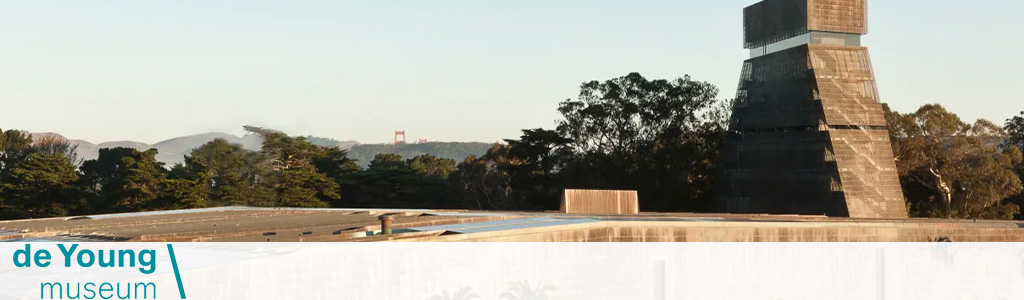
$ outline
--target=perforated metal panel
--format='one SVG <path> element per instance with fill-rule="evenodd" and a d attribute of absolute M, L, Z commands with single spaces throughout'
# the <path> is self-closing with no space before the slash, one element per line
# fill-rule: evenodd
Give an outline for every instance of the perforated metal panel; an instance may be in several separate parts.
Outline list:
<path fill-rule="evenodd" d="M 744 9 L 744 46 L 748 49 L 754 48 L 777 42 L 813 31 L 838 33 L 861 34 L 867 34 L 867 5 L 866 0 L 765 0 L 750 6 Z"/>
<path fill-rule="evenodd" d="M 808 0 L 767 0 L 755 4 L 744 9 L 745 48 L 749 49 L 795 37 L 808 32 L 808 21 L 807 17 L 808 9 Z"/>
<path fill-rule="evenodd" d="M 811 67 L 814 71 L 814 82 L 816 83 L 815 98 L 820 101 L 823 109 L 825 122 L 830 125 L 853 125 L 884 126 L 886 125 L 869 58 L 867 48 L 861 47 L 850 47 L 826 45 L 810 45 L 809 57 Z"/>
<path fill-rule="evenodd" d="M 808 3 L 808 30 L 815 31 L 867 34 L 867 0 L 806 0 Z"/>
<path fill-rule="evenodd" d="M 737 213 L 805 214 L 869 218 L 906 218 L 907 213 L 867 48 L 841 43 L 826 43 L 812 39 L 808 44 L 758 56 L 744 63 L 730 127 L 731 134 L 723 151 L 723 178 L 719 181 L 719 210 Z M 811 32 L 822 31 L 850 34 L 866 34 L 866 0 L 767 0 L 747 8 L 745 14 L 747 46 L 762 46 L 799 31 Z"/>

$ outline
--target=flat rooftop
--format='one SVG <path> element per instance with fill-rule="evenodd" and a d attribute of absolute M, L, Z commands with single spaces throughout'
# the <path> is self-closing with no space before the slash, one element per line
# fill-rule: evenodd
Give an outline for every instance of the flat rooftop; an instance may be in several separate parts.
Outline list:
<path fill-rule="evenodd" d="M 359 242 L 394 241 L 443 242 L 479 241 L 484 242 L 929 242 L 938 241 L 971 242 L 1024 242 L 1024 222 L 1006 221 L 913 219 L 858 219 L 809 216 L 664 213 L 645 213 L 626 215 L 582 215 L 553 212 L 504 212 L 451 210 L 319 209 L 224 207 L 218 208 L 5 221 L 0 222 L 0 241 L 6 242 Z M 382 236 L 378 219 L 382 215 L 394 215 L 392 234 Z"/>

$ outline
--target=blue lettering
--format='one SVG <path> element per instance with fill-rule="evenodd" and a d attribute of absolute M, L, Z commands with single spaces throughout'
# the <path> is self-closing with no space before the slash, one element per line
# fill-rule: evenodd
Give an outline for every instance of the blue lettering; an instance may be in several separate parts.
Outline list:
<path fill-rule="evenodd" d="M 155 254 L 156 256 L 155 250 L 144 250 L 139 252 L 139 263 L 142 267 L 138 269 L 144 274 L 151 274 L 155 272 L 156 267 Z"/>
<path fill-rule="evenodd" d="M 116 255 L 115 251 L 111 250 L 109 250 L 109 261 L 107 262 L 104 261 L 104 250 L 98 250 L 98 260 L 99 260 L 98 264 L 99 266 L 104 268 L 109 267 L 114 267 L 116 258 L 115 255 Z"/>
<path fill-rule="evenodd" d="M 81 291 L 81 283 L 77 283 L 77 289 L 75 289 L 76 292 L 74 296 L 71 296 L 71 290 L 70 283 L 67 283 L 66 286 L 68 299 L 77 299 L 80 297 Z"/>
<path fill-rule="evenodd" d="M 55 296 L 60 299 L 64 298 L 63 297 L 63 286 L 58 283 L 42 283 L 40 286 L 40 299 L 46 299 L 45 288 L 49 286 L 50 295 L 49 299 L 54 299 Z M 58 292 L 54 293 L 54 288 L 56 288 Z"/>
<path fill-rule="evenodd" d="M 65 267 L 71 267 L 71 263 L 72 255 L 75 250 L 78 246 L 78 244 L 72 244 L 72 246 L 69 250 L 65 248 L 63 244 L 58 244 L 58 247 L 64 256 L 65 258 Z"/>
<path fill-rule="evenodd" d="M 89 286 L 91 285 L 95 287 L 95 284 L 93 283 L 86 283 L 84 286 L 86 292 L 88 292 L 92 294 L 90 296 L 86 296 L 83 298 L 88 299 L 93 299 L 96 297 L 96 293 L 94 289 Z"/>
<path fill-rule="evenodd" d="M 77 261 L 78 259 L 79 266 L 88 268 L 92 266 L 95 262 L 96 258 L 94 253 L 90 250 L 84 250 L 80 252 L 79 252 Z M 88 262 L 83 258 L 87 256 L 85 255 L 88 255 Z"/>
<path fill-rule="evenodd" d="M 41 250 L 35 254 L 35 264 L 40 267 L 48 267 L 51 263 L 50 264 L 51 254 L 46 250 Z"/>
<path fill-rule="evenodd" d="M 135 298 L 138 299 L 139 294 L 140 296 L 139 289 L 141 285 L 142 289 L 141 295 L 143 295 L 143 299 L 148 299 L 148 292 L 150 287 L 153 287 L 152 288 L 154 299 L 156 299 L 156 285 L 153 283 L 136 283 L 135 290 Z"/>
<path fill-rule="evenodd" d="M 31 267 L 30 255 L 31 251 L 30 248 L 31 248 L 29 244 L 25 244 L 25 248 L 15 251 L 13 258 L 14 265 L 19 268 L 26 267 Z M 24 256 L 24 262 L 19 262 L 19 256 Z"/>
<path fill-rule="evenodd" d="M 131 295 L 131 286 L 130 284 L 126 284 L 125 283 L 126 287 L 125 291 L 126 295 L 121 296 L 121 283 L 117 283 L 115 289 L 117 293 L 117 297 L 120 299 L 128 299 Z"/>
<path fill-rule="evenodd" d="M 113 297 L 113 286 L 109 283 L 102 283 L 100 286 L 99 290 L 99 294 L 101 298 L 105 299 L 109 299 Z M 104 292 L 110 292 L 109 296 L 104 296 Z"/>
<path fill-rule="evenodd" d="M 135 261 L 135 252 L 132 250 L 120 250 L 118 251 L 119 259 L 119 267 L 124 267 L 125 265 L 125 261 L 129 262 L 130 263 L 130 267 L 134 267 L 136 266 Z M 128 259 L 125 259 L 125 256 L 128 256 Z"/>

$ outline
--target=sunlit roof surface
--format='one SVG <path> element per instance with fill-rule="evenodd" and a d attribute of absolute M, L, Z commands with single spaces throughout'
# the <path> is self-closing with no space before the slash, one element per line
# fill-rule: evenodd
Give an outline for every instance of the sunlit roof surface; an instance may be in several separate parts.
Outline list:
<path fill-rule="evenodd" d="M 519 219 L 495 221 L 470 223 L 456 224 L 437 226 L 418 227 L 412 229 L 418 231 L 446 231 L 454 233 L 467 233 L 497 231 L 555 226 L 567 225 L 597 222 L 597 220 L 589 219 L 569 219 L 547 218 L 528 218 L 524 219 Z"/>

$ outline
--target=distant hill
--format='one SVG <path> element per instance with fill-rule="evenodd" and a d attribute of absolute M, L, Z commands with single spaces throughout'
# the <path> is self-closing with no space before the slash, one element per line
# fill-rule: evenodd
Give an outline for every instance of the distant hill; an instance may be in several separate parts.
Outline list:
<path fill-rule="evenodd" d="M 106 142 L 98 144 L 95 146 L 101 149 L 104 148 L 119 148 L 117 147 L 126 148 L 131 148 L 139 150 L 147 150 L 153 148 L 152 146 L 144 143 L 131 141 L 118 141 L 114 142 Z"/>
<path fill-rule="evenodd" d="M 158 150 L 157 159 L 169 165 L 180 163 L 184 161 L 184 156 L 190 154 L 192 150 L 204 144 L 217 139 L 224 139 L 230 143 L 242 145 L 244 149 L 253 150 L 259 150 L 261 142 L 260 138 L 254 135 L 247 135 L 242 137 L 238 137 L 230 134 L 216 132 L 208 133 L 174 138 L 156 143 L 146 149 L 153 148 Z"/>
<path fill-rule="evenodd" d="M 158 150 L 157 160 L 171 165 L 183 162 L 185 157 L 194 149 L 204 144 L 219 138 L 235 144 L 240 144 L 246 149 L 255 151 L 260 149 L 262 140 L 257 135 L 248 135 L 240 137 L 225 133 L 216 132 L 193 135 L 173 138 L 150 145 L 142 142 L 128 141 L 107 142 L 95 144 L 82 140 L 69 139 L 59 134 L 46 132 L 47 133 L 31 133 L 34 139 L 46 136 L 52 136 L 68 140 L 78 146 L 77 153 L 82 160 L 89 160 L 98 158 L 99 149 L 123 147 L 136 149 L 142 151 L 154 148 Z M 336 146 L 347 148 L 359 143 L 352 141 L 340 141 L 322 138 L 311 138 L 316 140 L 315 144 L 326 146 Z"/>
<path fill-rule="evenodd" d="M 68 138 L 56 133 L 44 132 L 46 133 L 30 133 L 35 138 L 52 136 L 68 140 L 78 146 L 77 153 L 82 160 L 97 159 L 99 149 L 122 147 L 132 148 L 142 151 L 154 148 L 158 150 L 157 159 L 169 166 L 175 164 L 183 162 L 185 157 L 194 149 L 206 143 L 219 138 L 235 144 L 241 144 L 245 149 L 255 151 L 260 149 L 262 140 L 257 135 L 248 135 L 240 137 L 225 133 L 215 132 L 173 138 L 150 145 L 142 142 L 128 141 L 106 142 L 95 144 L 87 141 Z M 438 157 L 453 159 L 460 162 L 470 155 L 479 156 L 485 154 L 492 144 L 488 143 L 468 142 L 434 142 L 419 144 L 403 144 L 398 146 L 391 144 L 361 144 L 355 141 L 341 141 L 329 138 L 306 136 L 308 142 L 321 146 L 348 149 L 351 157 L 358 160 L 361 166 L 367 167 L 377 153 L 387 153 L 398 154 L 407 159 L 423 154 L 430 154 Z"/>
<path fill-rule="evenodd" d="M 236 136 L 224 133 L 213 132 L 209 133 L 174 138 L 154 144 L 153 147 L 158 149 L 162 152 L 177 153 L 185 153 L 189 152 L 197 146 L 219 138 L 235 144 L 241 144 L 245 148 L 251 150 L 255 150 L 259 149 L 260 140 L 256 137 L 250 135 L 240 138 Z"/>
<path fill-rule="evenodd" d="M 476 156 L 480 156 L 486 153 L 491 147 L 493 143 L 467 142 L 431 142 L 420 144 L 403 144 L 399 145 L 387 144 L 363 144 L 354 146 L 349 149 L 349 157 L 358 160 L 358 164 L 364 167 L 368 166 L 375 156 L 380 153 L 400 154 L 404 159 L 409 159 L 421 154 L 430 154 L 442 158 L 454 159 L 457 163 L 461 162 L 467 157 L 472 155 Z"/>
<path fill-rule="evenodd" d="M 306 136 L 305 139 L 309 142 L 315 145 L 326 147 L 338 147 L 344 149 L 349 149 L 355 146 L 360 144 L 354 141 L 339 141 L 334 139 L 328 138 L 316 137 L 310 136 Z"/>

